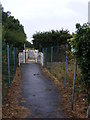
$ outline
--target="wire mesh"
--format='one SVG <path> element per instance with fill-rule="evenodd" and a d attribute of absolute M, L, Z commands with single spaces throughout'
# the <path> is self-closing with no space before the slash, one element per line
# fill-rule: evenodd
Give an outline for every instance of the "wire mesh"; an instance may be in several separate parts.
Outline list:
<path fill-rule="evenodd" d="M 44 58 L 44 66 L 48 68 L 49 71 L 52 71 L 54 65 L 56 64 L 63 63 L 64 62 L 65 64 L 65 48 L 62 44 L 62 46 L 53 46 L 45 48 L 43 48 Z"/>
<path fill-rule="evenodd" d="M 3 100 L 6 95 L 8 91 L 9 86 L 10 86 L 16 72 L 16 70 L 18 63 L 17 52 L 18 54 L 16 47 L 15 50 L 15 60 L 14 57 L 14 49 L 12 45 L 9 45 L 7 49 L 7 45 L 4 41 L 2 44 L 2 99 L 3 97 Z M 15 70 L 14 67 L 14 62 L 15 64 Z M 10 72 L 10 76 L 9 77 L 9 72 Z M 9 60 L 8 58 L 9 55 Z M 10 71 L 8 70 L 10 69 Z M 9 69 L 8 68 L 9 66 Z"/>

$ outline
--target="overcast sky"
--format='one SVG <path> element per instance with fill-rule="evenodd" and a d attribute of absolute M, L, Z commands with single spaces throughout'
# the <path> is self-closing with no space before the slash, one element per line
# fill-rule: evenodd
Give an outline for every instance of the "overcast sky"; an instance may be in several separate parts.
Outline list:
<path fill-rule="evenodd" d="M 6 11 L 10 11 L 12 16 L 13 16 L 17 19 L 18 18 L 20 22 L 24 27 L 25 32 L 27 36 L 27 40 L 30 41 L 32 40 L 32 35 L 37 32 L 40 31 L 48 31 L 53 29 L 56 30 L 61 30 L 63 28 L 64 30 L 67 29 L 71 32 L 69 33 L 75 32 L 75 25 L 76 23 L 80 23 L 82 24 L 88 22 L 88 4 L 89 0 L 0 0 L 4 9 L 5 13 Z"/>

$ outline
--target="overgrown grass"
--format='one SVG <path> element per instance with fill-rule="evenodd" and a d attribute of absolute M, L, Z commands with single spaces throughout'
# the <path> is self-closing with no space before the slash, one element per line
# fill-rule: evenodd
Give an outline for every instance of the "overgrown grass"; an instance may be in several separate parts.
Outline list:
<path fill-rule="evenodd" d="M 65 69 L 65 62 L 61 62 L 53 63 L 52 70 L 51 74 L 58 80 L 54 80 L 55 83 L 58 87 L 63 97 L 62 101 L 61 105 L 62 103 L 62 105 L 65 109 L 65 112 L 66 110 L 70 118 L 71 117 L 85 118 L 87 114 L 87 109 L 88 105 L 87 100 L 87 95 L 86 86 L 82 84 L 81 83 L 79 79 L 81 75 L 81 72 L 78 65 L 77 66 L 77 72 L 76 77 L 75 88 L 74 99 L 73 112 L 71 108 L 72 100 L 72 95 L 73 85 L 74 73 L 75 61 L 76 60 L 72 59 L 68 61 L 67 68 L 67 76 L 66 83 L 66 87 L 64 90 L 64 85 Z M 50 64 L 47 64 L 47 69 L 50 70 Z M 59 84 L 58 82 L 59 80 Z"/>

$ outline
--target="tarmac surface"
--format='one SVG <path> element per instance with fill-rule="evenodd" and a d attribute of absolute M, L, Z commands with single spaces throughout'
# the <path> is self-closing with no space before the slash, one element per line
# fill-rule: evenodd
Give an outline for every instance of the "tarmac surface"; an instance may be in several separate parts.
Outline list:
<path fill-rule="evenodd" d="M 47 79 L 42 73 L 41 68 L 40 70 L 40 65 L 35 63 L 25 63 L 27 64 L 22 64 L 21 67 L 22 84 L 22 90 L 21 94 L 23 98 L 24 98 L 26 102 L 20 102 L 19 104 L 29 109 L 30 109 L 30 110 L 32 114 L 31 116 L 27 116 L 27 118 L 35 118 L 36 115 L 39 118 L 66 118 L 64 114 L 63 109 L 60 107 L 60 103 L 61 97 L 59 92 L 51 80 Z"/>

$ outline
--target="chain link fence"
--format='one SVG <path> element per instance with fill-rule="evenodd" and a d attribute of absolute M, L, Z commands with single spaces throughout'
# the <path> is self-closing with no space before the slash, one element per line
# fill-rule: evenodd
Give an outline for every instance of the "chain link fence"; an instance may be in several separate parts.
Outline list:
<path fill-rule="evenodd" d="M 58 47 L 60 46 L 55 46 L 44 48 L 42 49 L 44 54 L 44 66 L 48 68 L 47 69 L 51 72 L 52 72 L 54 66 L 58 64 L 65 63 L 65 47 L 63 44 L 62 46 Z"/>
<path fill-rule="evenodd" d="M 14 47 L 11 45 L 9 45 L 3 42 L 2 45 L 2 98 L 3 100 L 8 91 L 8 89 L 10 86 L 16 72 L 16 70 L 18 63 L 18 49 Z"/>
<path fill-rule="evenodd" d="M 78 87 L 79 86 L 75 86 L 76 78 L 76 69 L 80 75 L 80 72 L 79 67 L 77 70 L 77 66 L 76 57 L 74 56 L 72 56 L 66 53 L 68 53 L 68 47 L 64 45 L 60 45 L 62 46 L 55 46 L 44 48 L 43 47 L 42 51 L 44 54 L 44 67 L 48 69 L 50 73 L 51 73 L 59 80 L 62 85 L 62 88 L 65 88 L 63 89 L 65 92 L 66 88 L 69 92 L 68 91 L 68 96 L 71 95 L 70 97 L 71 107 L 72 107 L 71 109 L 73 110 L 73 106 L 75 103 L 74 94 L 78 94 L 79 96 L 77 89 L 78 91 Z M 78 84 L 78 79 L 77 82 Z M 76 89 L 74 88 L 76 87 Z"/>

